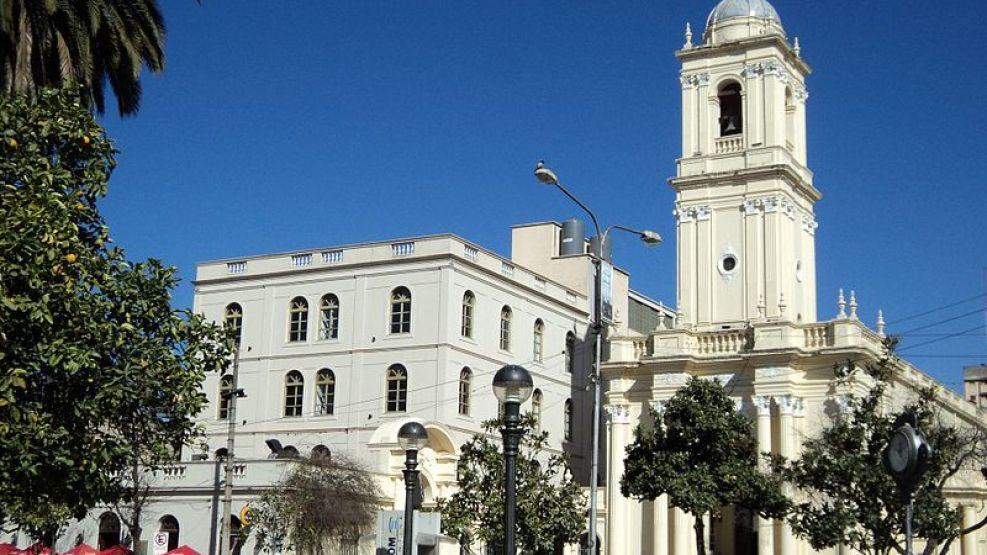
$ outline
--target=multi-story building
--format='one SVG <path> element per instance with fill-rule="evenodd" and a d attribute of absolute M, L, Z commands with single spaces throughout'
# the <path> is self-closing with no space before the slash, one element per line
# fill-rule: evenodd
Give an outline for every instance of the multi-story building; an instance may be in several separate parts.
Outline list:
<path fill-rule="evenodd" d="M 797 43 L 789 43 L 777 11 L 765 0 L 723 0 L 712 10 L 700 42 L 693 44 L 688 30 L 684 47 L 675 54 L 682 63 L 682 153 L 670 185 L 676 190 L 677 246 L 677 318 L 674 326 L 649 333 L 647 338 L 612 338 L 610 360 L 602 369 L 610 388 L 607 395 L 609 467 L 606 524 L 607 554 L 688 555 L 696 551 L 692 518 L 669 504 L 666 495 L 645 504 L 622 497 L 617 487 L 634 425 L 648 421 L 650 407 L 658 407 L 693 375 L 725 383 L 739 407 L 755 420 L 760 451 L 797 458 L 802 440 L 819 432 L 839 411 L 841 396 L 852 392 L 833 389 L 833 365 L 849 360 L 863 366 L 883 357 L 883 322 L 879 310 L 874 332 L 859 320 L 857 299 L 840 291 L 835 318 L 823 322 L 817 318 L 814 205 L 822 197 L 807 166 L 805 104 L 808 97 L 805 81 L 810 72 Z M 757 519 L 726 507 L 721 518 L 705 526 L 717 554 L 793 555 L 812 552 L 808 544 L 797 539 L 785 522 Z M 945 489 L 962 514 L 964 527 L 979 521 L 986 513 L 987 493 L 981 474 L 972 468 L 956 474 Z M 946 421 L 961 428 L 986 428 L 984 413 L 943 386 L 938 401 Z M 900 360 L 887 410 L 894 410 L 934 380 Z M 987 537 L 982 530 L 957 541 L 951 553 L 987 554 Z"/>
<path fill-rule="evenodd" d="M 235 463 L 230 478 L 234 485 L 233 516 L 282 477 L 292 458 L 315 453 L 352 459 L 376 475 L 385 497 L 383 508 L 401 509 L 405 504 L 402 472 L 405 456 L 397 441 L 397 429 L 411 418 L 424 423 L 430 440 L 419 456 L 424 507 L 455 491 L 458 448 L 499 412 L 491 387 L 493 374 L 505 364 L 519 364 L 531 371 L 536 391 L 521 410 L 531 411 L 549 436 L 551 451 L 567 453 L 576 479 L 588 484 L 591 443 L 591 396 L 593 267 L 579 223 L 519 225 L 512 229 L 512 257 L 502 257 L 470 241 L 448 234 L 207 262 L 198 265 L 193 310 L 240 331 L 236 386 L 245 394 L 235 405 Z M 233 375 L 208 375 L 204 387 L 210 403 L 199 419 L 205 430 L 203 448 L 184 453 L 183 460 L 159 473 L 145 519 L 146 532 L 170 531 L 172 544 L 187 543 L 210 554 L 216 552 L 221 510 L 221 484 L 230 422 Z M 617 268 L 613 279 L 614 331 L 623 335 L 645 333 L 672 316 L 662 305 L 628 289 L 628 275 Z M 68 530 L 65 542 L 81 534 L 89 543 L 111 543 L 123 533 L 113 517 L 99 511 Z M 242 548 L 253 551 L 252 538 Z"/>

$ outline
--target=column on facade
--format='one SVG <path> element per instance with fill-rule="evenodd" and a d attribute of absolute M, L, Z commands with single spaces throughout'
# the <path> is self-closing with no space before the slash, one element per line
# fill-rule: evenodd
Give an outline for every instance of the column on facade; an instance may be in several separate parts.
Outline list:
<path fill-rule="evenodd" d="M 606 552 L 610 555 L 623 555 L 628 553 L 627 534 L 631 527 L 628 522 L 630 500 L 621 494 L 619 484 L 624 471 L 624 456 L 626 448 L 630 441 L 630 411 L 628 406 L 624 404 L 610 404 L 605 408 L 608 415 L 609 458 L 607 487 Z"/>
<path fill-rule="evenodd" d="M 797 456 L 795 442 L 796 431 L 794 419 L 795 415 L 801 413 L 802 399 L 791 395 L 784 395 L 775 398 L 779 409 L 779 453 L 790 461 Z M 789 524 L 781 521 L 780 546 L 782 555 L 795 555 L 795 536 Z M 786 494 L 792 494 L 790 486 L 786 486 Z"/>
<path fill-rule="evenodd" d="M 967 534 L 961 537 L 961 551 L 962 555 L 973 555 L 978 554 L 977 547 L 979 531 Z M 962 508 L 962 527 L 965 528 L 972 526 L 977 522 L 977 515 L 976 508 L 972 505 L 964 505 Z"/>
<path fill-rule="evenodd" d="M 772 452 L 771 414 L 771 396 L 754 396 L 753 400 L 756 412 L 756 426 L 758 449 L 759 453 Z M 754 516 L 755 524 L 758 534 L 758 555 L 774 555 L 774 521 L 758 516 Z M 765 461 L 758 459 L 763 470 L 766 466 Z"/>
<path fill-rule="evenodd" d="M 672 552 L 676 555 L 688 555 L 694 552 L 695 548 L 694 534 L 695 534 L 690 515 L 678 507 L 670 507 L 670 511 L 673 516 L 673 547 Z"/>
<path fill-rule="evenodd" d="M 653 539 L 653 555 L 669 555 L 668 521 L 669 513 L 668 499 L 667 495 L 662 495 L 654 500 L 654 507 L 652 527 Z"/>

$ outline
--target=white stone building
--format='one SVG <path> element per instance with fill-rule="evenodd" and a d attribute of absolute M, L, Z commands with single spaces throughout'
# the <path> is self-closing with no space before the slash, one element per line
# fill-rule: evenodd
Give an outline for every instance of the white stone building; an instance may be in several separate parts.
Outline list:
<path fill-rule="evenodd" d="M 385 508 L 404 508 L 403 470 L 405 455 L 397 443 L 397 429 L 410 418 L 424 422 L 430 438 L 419 456 L 425 508 L 455 491 L 458 448 L 499 412 L 491 386 L 493 374 L 504 364 L 521 364 L 531 372 L 536 390 L 522 410 L 534 412 L 550 435 L 551 449 L 568 453 L 575 478 L 588 484 L 592 398 L 588 378 L 594 353 L 589 330 L 594 264 L 585 252 L 563 255 L 562 226 L 554 222 L 514 226 L 511 258 L 505 258 L 455 235 L 441 235 L 207 262 L 197 266 L 194 310 L 212 320 L 240 328 L 238 386 L 247 395 L 237 401 L 236 416 L 233 516 L 283 476 L 294 453 L 305 457 L 316 450 L 359 462 L 376 475 L 386 497 Z M 204 388 L 210 403 L 199 419 L 205 430 L 205 450 L 186 450 L 181 461 L 155 476 L 155 489 L 144 519 L 145 541 L 159 530 L 170 531 L 172 544 L 188 544 L 204 553 L 216 553 L 222 510 L 221 485 L 229 422 L 229 402 L 219 394 L 231 386 L 232 375 L 208 375 Z M 616 329 L 621 335 L 645 333 L 672 312 L 628 288 L 628 275 L 617 269 L 614 282 Z M 122 534 L 100 510 L 68 529 L 58 546 L 71 547 L 79 536 L 91 544 L 114 542 Z M 454 540 L 440 538 L 440 552 L 459 552 Z M 369 552 L 372 538 L 363 538 L 360 552 Z M 252 537 L 243 545 L 244 553 L 255 552 Z M 648 326 L 637 332 L 627 324 Z"/>
<path fill-rule="evenodd" d="M 798 42 L 789 42 L 777 12 L 766 0 L 723 0 L 712 11 L 701 39 L 693 45 L 691 31 L 676 55 L 682 64 L 682 154 L 670 183 L 676 192 L 677 244 L 677 319 L 673 328 L 657 330 L 645 337 L 611 338 L 611 358 L 602 371 L 608 384 L 609 486 L 620 483 L 625 448 L 633 439 L 634 426 L 648 417 L 649 407 L 669 398 L 691 375 L 719 379 L 756 423 L 760 450 L 795 457 L 804 438 L 817 433 L 839 410 L 839 397 L 849 392 L 832 390 L 833 364 L 850 360 L 862 365 L 882 356 L 883 322 L 878 312 L 876 332 L 859 320 L 856 298 L 840 296 L 833 319 L 817 319 L 814 204 L 821 198 L 807 166 L 805 107 L 809 66 L 801 57 Z M 688 555 L 696 551 L 691 518 L 662 498 L 642 504 L 622 497 L 617 487 L 608 488 L 605 541 L 608 554 Z M 797 555 L 812 551 L 784 523 L 746 518 L 727 508 L 721 518 L 707 527 L 715 554 Z M 987 489 L 979 472 L 972 468 L 951 479 L 946 490 L 961 509 L 964 526 L 980 521 L 987 510 Z M 940 405 L 946 420 L 959 426 L 986 426 L 984 413 L 941 385 Z M 888 411 L 893 409 L 933 380 L 902 360 Z M 982 530 L 955 543 L 951 553 L 987 554 L 987 534 Z"/>

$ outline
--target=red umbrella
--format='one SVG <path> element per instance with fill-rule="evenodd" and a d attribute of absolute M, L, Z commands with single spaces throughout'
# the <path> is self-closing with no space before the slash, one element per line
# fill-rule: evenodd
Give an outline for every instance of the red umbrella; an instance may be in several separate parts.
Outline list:
<path fill-rule="evenodd" d="M 187 545 L 182 545 L 168 552 L 164 555 L 201 555 L 200 553 Z"/>
<path fill-rule="evenodd" d="M 97 555 L 133 555 L 133 551 L 126 547 L 119 544 L 97 552 Z"/>
<path fill-rule="evenodd" d="M 66 551 L 65 551 L 63 555 L 97 555 L 98 550 L 91 546 L 85 543 L 82 543 L 78 545 Z"/>
<path fill-rule="evenodd" d="M 0 543 L 0 555 L 9 555 L 20 550 L 12 544 L 8 543 Z"/>
<path fill-rule="evenodd" d="M 53 551 L 50 547 L 46 546 L 39 542 L 34 544 L 27 548 L 17 551 L 20 553 L 26 555 L 53 555 Z"/>

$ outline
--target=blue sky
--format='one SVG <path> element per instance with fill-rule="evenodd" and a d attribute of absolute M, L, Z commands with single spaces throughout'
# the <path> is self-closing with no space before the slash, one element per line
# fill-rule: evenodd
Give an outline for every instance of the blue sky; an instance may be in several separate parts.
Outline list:
<path fill-rule="evenodd" d="M 195 265 L 199 261 L 451 231 L 508 256 L 511 224 L 583 216 L 559 191 L 537 184 L 531 174 L 535 161 L 545 158 L 570 189 L 597 212 L 601 222 L 655 229 L 667 239 L 663 246 L 649 250 L 628 236 L 615 237 L 615 260 L 632 273 L 632 287 L 659 300 L 674 303 L 674 193 L 667 184 L 680 148 L 680 92 L 674 51 L 681 46 L 687 20 L 699 37 L 714 0 L 665 2 L 283 2 L 162 1 L 168 29 L 166 72 L 144 78 L 143 105 L 137 117 L 121 120 L 111 113 L 101 119 L 122 152 L 103 208 L 116 242 L 134 258 L 157 257 L 179 267 L 185 282 L 176 294 L 175 305 L 190 306 Z M 987 362 L 987 244 L 984 219 L 987 166 L 984 97 L 987 87 L 985 5 L 978 2 L 860 1 L 773 2 L 790 37 L 799 36 L 803 55 L 816 72 L 808 80 L 808 161 L 824 199 L 816 206 L 819 318 L 835 316 L 837 288 L 856 289 L 862 319 L 873 326 L 877 309 L 883 307 L 890 331 L 905 332 L 902 354 L 951 387 L 959 387 L 961 366 Z"/>

